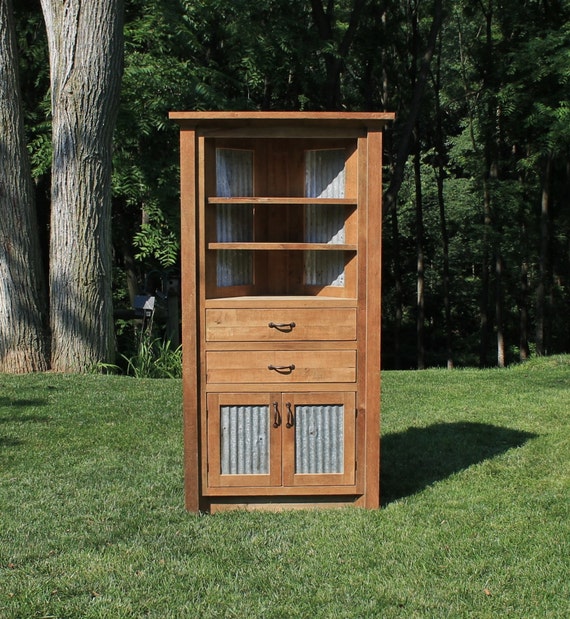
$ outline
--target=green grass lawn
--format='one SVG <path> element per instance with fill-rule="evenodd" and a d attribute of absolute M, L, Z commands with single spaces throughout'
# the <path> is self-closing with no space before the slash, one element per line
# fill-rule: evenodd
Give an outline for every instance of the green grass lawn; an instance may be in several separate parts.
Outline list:
<path fill-rule="evenodd" d="M 383 378 L 382 477 L 383 510 L 373 511 L 354 509 L 274 513 L 234 512 L 212 516 L 187 514 L 183 508 L 182 465 L 181 383 L 175 380 L 140 380 L 126 377 L 53 375 L 0 376 L 0 618 L 219 618 L 501 617 L 570 617 L 570 434 L 568 424 L 570 404 L 570 357 L 555 357 L 501 370 L 430 370 L 422 372 L 385 372 Z"/>

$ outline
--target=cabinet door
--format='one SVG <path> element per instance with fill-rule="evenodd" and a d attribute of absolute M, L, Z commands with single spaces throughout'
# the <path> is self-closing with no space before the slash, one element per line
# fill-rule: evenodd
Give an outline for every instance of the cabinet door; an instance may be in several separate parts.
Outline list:
<path fill-rule="evenodd" d="M 351 392 L 329 393 L 296 393 L 283 395 L 283 482 L 284 486 L 347 485 L 355 484 L 356 461 L 355 457 L 356 423 L 355 394 Z"/>
<path fill-rule="evenodd" d="M 208 485 L 212 487 L 261 486 L 273 486 L 281 484 L 281 426 L 282 416 L 280 395 L 264 394 L 207 394 L 207 419 L 208 441 L 207 467 Z"/>

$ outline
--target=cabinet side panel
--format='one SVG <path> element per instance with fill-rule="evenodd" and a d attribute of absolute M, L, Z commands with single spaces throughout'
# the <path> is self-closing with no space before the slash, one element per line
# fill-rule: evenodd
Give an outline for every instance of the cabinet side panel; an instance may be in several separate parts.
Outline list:
<path fill-rule="evenodd" d="M 358 211 L 358 250 L 357 295 L 358 300 L 357 311 L 358 382 L 357 395 L 357 406 L 358 410 L 357 423 L 357 455 L 359 463 L 357 471 L 357 483 L 359 490 L 364 494 L 360 504 L 365 507 L 366 476 L 367 403 L 366 398 L 367 372 L 367 347 L 366 343 L 367 333 L 367 284 L 368 236 L 369 232 L 368 219 L 368 202 L 367 175 L 368 149 L 366 137 L 360 137 L 358 141 Z"/>
<path fill-rule="evenodd" d="M 381 246 L 382 236 L 381 232 L 382 218 L 382 132 L 373 130 L 368 136 L 368 209 L 368 229 L 373 237 L 368 239 L 366 283 L 367 293 L 366 302 L 367 308 L 366 361 L 367 368 L 366 375 L 366 508 L 379 508 L 380 486 L 380 357 L 381 335 Z"/>
<path fill-rule="evenodd" d="M 184 454 L 185 496 L 186 508 L 196 513 L 199 509 L 200 486 L 199 481 L 199 411 L 198 366 L 197 327 L 196 234 L 196 136 L 193 130 L 182 129 L 180 133 L 181 168 L 181 262 L 182 304 L 182 315 L 183 377 L 184 425 Z"/>

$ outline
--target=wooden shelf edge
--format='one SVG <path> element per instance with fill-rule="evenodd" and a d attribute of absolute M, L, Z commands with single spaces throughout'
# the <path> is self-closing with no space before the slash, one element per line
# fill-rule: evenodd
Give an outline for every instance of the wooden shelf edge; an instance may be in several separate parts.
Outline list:
<path fill-rule="evenodd" d="M 211 205 L 222 204 L 240 204 L 263 205 L 309 205 L 314 204 L 326 206 L 340 205 L 349 206 L 357 206 L 357 198 L 338 198 L 294 197 L 209 197 L 206 202 Z"/>
<path fill-rule="evenodd" d="M 233 243 L 229 242 L 212 242 L 208 244 L 208 249 L 213 250 L 231 250 L 270 251 L 281 251 L 285 250 L 298 251 L 346 251 L 357 252 L 357 244 L 338 244 L 316 243 L 300 243 L 240 242 Z"/>
<path fill-rule="evenodd" d="M 289 307 L 293 308 L 344 307 L 356 308 L 358 304 L 357 299 L 353 298 L 301 295 L 257 295 L 255 296 L 241 296 L 209 298 L 204 300 L 205 308 L 258 308 L 267 309 Z"/>

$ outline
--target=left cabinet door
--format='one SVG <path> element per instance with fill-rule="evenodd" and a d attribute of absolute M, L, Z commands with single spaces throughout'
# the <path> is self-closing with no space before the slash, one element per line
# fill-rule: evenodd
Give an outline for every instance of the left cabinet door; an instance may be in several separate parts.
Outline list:
<path fill-rule="evenodd" d="M 207 486 L 212 487 L 244 487 L 277 486 L 281 485 L 281 433 L 282 415 L 280 394 L 256 393 L 209 393 L 207 397 Z"/>

